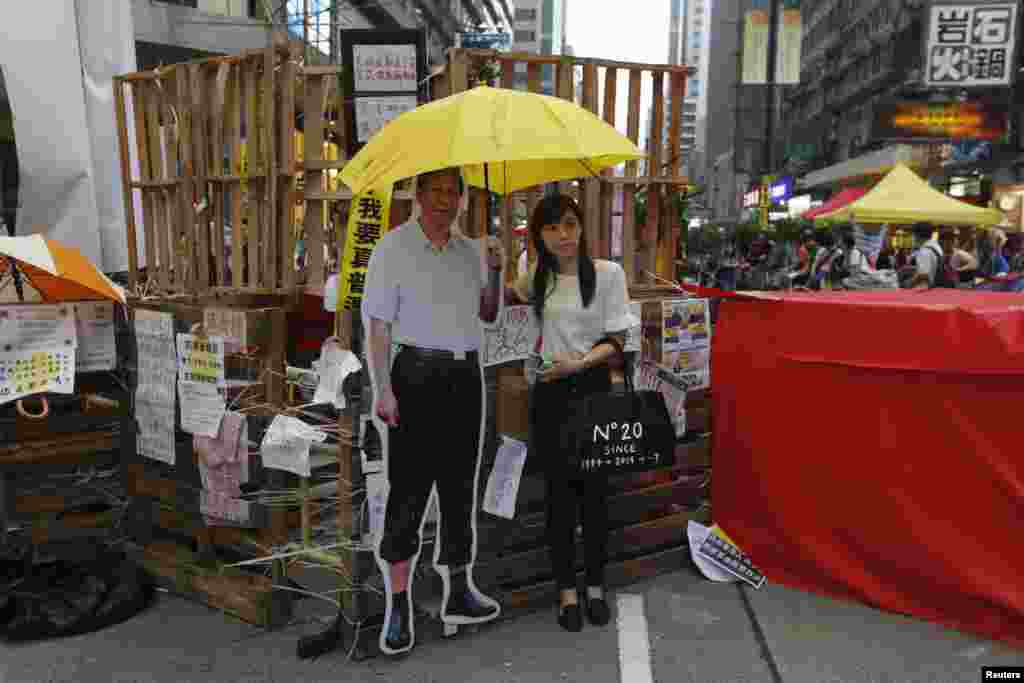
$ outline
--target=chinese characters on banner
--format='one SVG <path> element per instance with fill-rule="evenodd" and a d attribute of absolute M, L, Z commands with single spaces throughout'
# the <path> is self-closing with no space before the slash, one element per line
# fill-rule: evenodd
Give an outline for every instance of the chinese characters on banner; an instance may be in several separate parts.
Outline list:
<path fill-rule="evenodd" d="M 371 190 L 361 193 L 353 198 L 349 215 L 348 228 L 340 270 L 341 274 L 338 299 L 347 311 L 359 311 L 365 288 L 365 282 L 370 256 L 374 247 L 382 235 L 389 227 L 392 190 L 390 185 L 386 191 Z"/>
<path fill-rule="evenodd" d="M 925 50 L 925 85 L 935 87 L 1007 86 L 1012 83 L 1014 68 L 1013 62 L 1018 11 L 1018 3 L 1013 1 L 976 0 L 972 2 L 966 0 L 953 4 L 935 4 L 930 8 L 928 33 Z"/>
<path fill-rule="evenodd" d="M 389 122 L 405 112 L 414 110 L 417 106 L 417 97 L 413 95 L 400 95 L 402 96 L 379 97 L 355 97 L 355 104 L 357 136 L 358 143 L 365 143 L 375 134 Z"/>
<path fill-rule="evenodd" d="M 0 405 L 37 393 L 49 392 L 67 394 L 73 393 L 76 361 L 77 334 L 73 307 L 66 305 L 33 305 L 29 306 L 0 306 Z"/>
<path fill-rule="evenodd" d="M 416 92 L 418 88 L 416 45 L 353 45 L 354 76 L 354 90 L 368 92 Z"/>

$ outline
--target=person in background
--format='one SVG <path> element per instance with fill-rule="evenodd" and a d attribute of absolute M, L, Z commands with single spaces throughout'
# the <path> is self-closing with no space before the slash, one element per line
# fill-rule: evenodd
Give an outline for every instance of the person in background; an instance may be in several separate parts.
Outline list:
<path fill-rule="evenodd" d="M 1017 273 L 1024 273 L 1024 235 L 1018 233 L 1008 237 L 1006 248 L 1007 259 L 1010 266 L 1010 272 Z"/>
<path fill-rule="evenodd" d="M 636 322 L 628 309 L 629 298 L 624 270 L 615 262 L 591 259 L 583 227 L 583 215 L 576 201 L 565 195 L 546 196 L 537 206 L 530 223 L 530 237 L 537 254 L 537 264 L 514 284 L 517 298 L 530 303 L 541 331 L 541 355 L 552 364 L 538 374 L 531 398 L 531 456 L 543 460 L 547 482 L 547 530 L 552 565 L 560 595 L 558 622 L 564 630 L 579 632 L 583 626 L 576 581 L 576 549 L 577 508 L 581 509 L 582 518 L 586 591 L 586 614 L 591 624 L 606 625 L 611 616 L 604 594 L 604 572 L 607 559 L 608 523 L 608 480 L 600 477 L 582 478 L 570 468 L 569 454 L 560 448 L 561 435 L 570 421 L 575 404 L 589 394 L 611 391 L 610 362 L 624 345 L 626 331 Z"/>
<path fill-rule="evenodd" d="M 812 290 L 818 290 L 827 287 L 826 282 L 830 272 L 833 259 L 840 256 L 836 252 L 836 242 L 832 234 L 824 231 L 818 239 L 818 248 L 810 271 L 810 275 L 807 287 Z"/>
<path fill-rule="evenodd" d="M 912 257 L 914 271 L 909 281 L 907 288 L 914 289 L 927 289 L 934 286 L 937 274 L 944 261 L 944 257 L 941 245 L 933 237 L 935 229 L 931 223 L 919 222 L 913 225 L 912 230 L 916 247 Z"/>
<path fill-rule="evenodd" d="M 805 286 L 809 283 L 819 247 L 814 232 L 810 230 L 805 230 L 802 236 L 802 243 L 799 249 L 798 254 L 799 261 L 798 268 L 795 272 L 791 274 L 793 286 Z"/>
<path fill-rule="evenodd" d="M 991 257 L 985 275 L 988 277 L 994 277 L 1004 275 L 1009 272 L 1009 264 L 1003 252 L 1007 239 L 1006 233 L 999 229 L 993 229 L 988 236 L 991 246 Z"/>
<path fill-rule="evenodd" d="M 940 242 L 945 258 L 945 265 L 954 275 L 957 282 L 961 284 L 969 284 L 973 282 L 978 268 L 978 261 L 975 256 L 958 245 L 956 233 L 950 231 L 940 234 Z"/>

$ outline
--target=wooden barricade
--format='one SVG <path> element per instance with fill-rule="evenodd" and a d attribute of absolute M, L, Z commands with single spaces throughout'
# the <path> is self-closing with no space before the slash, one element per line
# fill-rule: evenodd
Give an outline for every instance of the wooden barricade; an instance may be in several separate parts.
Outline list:
<path fill-rule="evenodd" d="M 674 279 L 674 259 L 679 247 L 680 227 L 669 211 L 677 194 L 691 181 L 680 175 L 681 157 L 677 141 L 680 137 L 686 78 L 692 67 L 630 63 L 585 58 L 473 49 L 450 50 L 446 70 L 434 79 L 432 90 L 435 99 L 466 90 L 480 82 L 519 90 L 522 71 L 526 73 L 526 91 L 542 93 L 544 72 L 549 70 L 557 97 L 574 101 L 615 127 L 618 122 L 620 76 L 628 86 L 625 93 L 627 137 L 638 144 L 641 126 L 650 128 L 645 169 L 636 161 L 626 163 L 623 175 L 615 175 L 612 169 L 603 170 L 597 177 L 581 178 L 581 188 L 570 191 L 579 199 L 585 218 L 584 225 L 592 256 L 606 259 L 612 256 L 613 224 L 621 220 L 621 252 L 629 283 L 649 282 L 647 272 Z M 506 275 L 514 277 L 518 252 L 511 229 L 515 206 L 524 206 L 529 217 L 540 197 L 540 187 L 514 193 L 504 199 L 501 214 L 501 231 L 508 260 Z M 473 189 L 466 233 L 478 237 L 486 231 L 484 191 Z M 647 197 L 647 224 L 636 225 L 635 205 L 637 194 L 643 192 Z M 651 121 L 641 121 L 641 95 L 649 86 L 652 96 Z M 614 193 L 621 188 L 623 201 L 621 217 L 613 214 Z M 569 183 L 562 182 L 559 189 L 570 192 Z M 665 131 L 666 116 L 669 120 L 667 141 Z M 498 78 L 488 77 L 493 72 L 500 74 Z"/>

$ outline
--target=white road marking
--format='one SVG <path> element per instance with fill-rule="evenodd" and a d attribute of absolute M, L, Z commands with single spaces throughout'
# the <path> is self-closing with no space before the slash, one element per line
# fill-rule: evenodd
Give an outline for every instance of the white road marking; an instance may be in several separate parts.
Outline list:
<path fill-rule="evenodd" d="M 643 595 L 631 594 L 618 594 L 617 599 L 617 618 L 621 683 L 653 683 L 649 640 Z"/>

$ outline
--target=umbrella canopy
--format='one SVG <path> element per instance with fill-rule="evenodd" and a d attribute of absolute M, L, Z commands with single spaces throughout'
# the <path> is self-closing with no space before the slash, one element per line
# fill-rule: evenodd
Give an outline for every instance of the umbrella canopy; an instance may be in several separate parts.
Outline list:
<path fill-rule="evenodd" d="M 994 226 L 1004 218 L 999 210 L 976 207 L 948 196 L 936 190 L 909 168 L 902 164 L 896 166 L 871 190 L 859 199 L 835 211 L 817 217 L 816 222 L 854 221 L 864 224 L 909 224 L 921 221 L 949 225 Z"/>
<path fill-rule="evenodd" d="M 815 207 L 804 212 L 801 216 L 803 219 L 812 220 L 818 216 L 830 213 L 839 209 L 858 199 L 865 194 L 868 190 L 867 188 L 858 187 L 844 189 L 819 206 Z"/>
<path fill-rule="evenodd" d="M 485 86 L 478 87 L 426 104 L 391 121 L 345 166 L 340 178 L 356 193 L 379 188 L 422 173 L 447 167 L 462 167 L 465 179 L 470 184 L 503 194 L 549 182 L 592 175 L 602 169 L 647 156 L 627 138 L 597 116 L 569 101 L 537 94 Z"/>
<path fill-rule="evenodd" d="M 18 268 L 46 301 L 65 301 L 107 299 L 125 303 L 124 291 L 111 281 L 77 250 L 39 235 L 13 237 L 0 236 L 0 256 L 14 259 L 18 264 Z"/>

